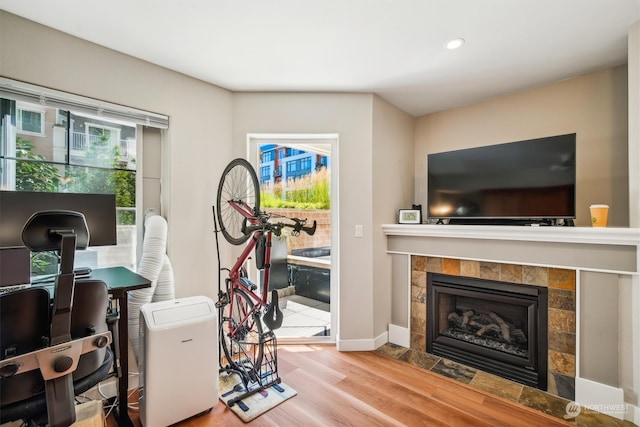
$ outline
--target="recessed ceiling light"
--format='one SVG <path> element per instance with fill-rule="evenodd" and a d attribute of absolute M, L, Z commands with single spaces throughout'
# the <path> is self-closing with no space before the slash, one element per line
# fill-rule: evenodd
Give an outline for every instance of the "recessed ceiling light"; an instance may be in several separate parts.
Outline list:
<path fill-rule="evenodd" d="M 462 38 L 457 38 L 448 42 L 446 46 L 448 47 L 446 48 L 451 50 L 456 49 L 462 46 L 465 42 L 466 41 Z"/>

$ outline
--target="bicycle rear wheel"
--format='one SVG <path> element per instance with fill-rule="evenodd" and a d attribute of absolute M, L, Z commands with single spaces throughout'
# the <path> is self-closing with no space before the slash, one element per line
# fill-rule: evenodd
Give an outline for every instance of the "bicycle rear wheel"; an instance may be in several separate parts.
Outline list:
<path fill-rule="evenodd" d="M 224 170 L 219 185 L 217 195 L 217 216 L 222 234 L 229 243 L 239 245 L 245 242 L 250 237 L 242 232 L 242 226 L 248 215 L 252 217 L 259 213 L 260 205 L 260 191 L 258 179 L 255 170 L 247 160 L 238 158 L 231 161 Z M 235 208 L 241 209 L 244 214 Z"/>
<path fill-rule="evenodd" d="M 231 369 L 242 373 L 245 383 L 254 382 L 260 382 L 260 372 L 263 355 L 263 348 L 261 344 L 262 328 L 259 310 L 253 311 L 255 304 L 242 289 L 235 289 L 233 299 L 223 307 L 219 335 L 225 360 L 221 359 L 220 367 Z M 248 316 L 245 323 L 241 324 L 242 320 Z"/>

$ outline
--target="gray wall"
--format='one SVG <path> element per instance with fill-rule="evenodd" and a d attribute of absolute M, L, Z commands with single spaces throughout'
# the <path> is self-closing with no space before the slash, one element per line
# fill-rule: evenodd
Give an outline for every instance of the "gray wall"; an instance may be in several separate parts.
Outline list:
<path fill-rule="evenodd" d="M 386 253 L 386 238 L 380 225 L 397 222 L 398 210 L 408 208 L 415 203 L 412 172 L 413 168 L 413 140 L 414 118 L 376 96 L 373 103 L 373 141 L 372 164 L 372 207 L 371 212 L 373 219 L 372 239 L 373 283 L 374 337 L 385 331 L 391 320 L 392 290 L 389 284 L 391 280 L 391 259 Z"/>
<path fill-rule="evenodd" d="M 627 66 L 620 66 L 548 85 L 491 99 L 484 102 L 421 117 L 416 121 L 415 160 L 416 198 L 426 203 L 426 160 L 428 154 L 457 149 L 474 147 L 577 132 L 577 163 L 576 226 L 590 226 L 589 205 L 596 203 L 610 204 L 608 226 L 629 227 L 628 123 Z"/>
<path fill-rule="evenodd" d="M 220 174 L 230 158 L 246 154 L 246 133 L 339 133 L 340 170 L 340 283 L 341 338 L 370 340 L 382 334 L 390 318 L 389 261 L 382 258 L 387 246 L 379 225 L 394 222 L 398 209 L 416 201 L 426 205 L 425 169 L 426 153 L 535 137 L 541 133 L 554 134 L 578 131 L 582 157 L 579 161 L 579 184 L 586 189 L 579 194 L 579 213 L 593 201 L 612 204 L 611 225 L 628 225 L 627 165 L 626 68 L 621 67 L 506 96 L 475 105 L 414 119 L 371 94 L 237 94 L 76 38 L 0 10 L 0 72 L 2 76 L 89 97 L 168 115 L 171 119 L 162 158 L 161 200 L 169 225 L 169 250 L 176 276 L 176 296 L 201 295 L 215 296 L 217 283 L 213 229 L 211 213 Z M 364 225 L 364 238 L 354 238 L 354 225 Z M 232 254 L 224 252 L 223 261 L 231 259 Z M 415 122 L 415 149 L 411 140 Z M 415 154 L 414 165 L 405 168 Z"/>
<path fill-rule="evenodd" d="M 170 128 L 166 134 L 168 142 L 162 161 L 162 187 L 163 213 L 169 221 L 169 251 L 176 276 L 176 293 L 178 297 L 193 295 L 216 296 L 217 276 L 211 207 L 214 203 L 219 175 L 231 156 L 232 92 L 76 38 L 0 10 L 0 75 L 38 85 L 127 106 L 168 115 L 170 119 Z"/>
<path fill-rule="evenodd" d="M 406 113 L 370 94 L 236 93 L 234 105 L 233 148 L 235 155 L 242 156 L 247 151 L 246 134 L 251 133 L 333 133 L 339 134 L 338 151 L 332 157 L 334 177 L 336 165 L 339 169 L 339 223 L 337 229 L 340 244 L 338 265 L 340 289 L 338 301 L 339 317 L 339 340 L 370 340 L 386 332 L 391 312 L 386 263 L 384 238 L 380 224 L 394 220 L 398 208 L 411 203 L 413 191 L 411 180 L 411 159 L 413 119 Z M 356 239 L 354 232 L 356 223 L 363 225 L 364 236 Z M 392 167 L 382 168 L 376 167 L 376 159 L 386 159 Z M 403 181 L 406 188 L 405 192 L 398 192 L 399 180 Z M 402 165 L 398 171 L 399 161 Z"/>
<path fill-rule="evenodd" d="M 389 298 L 378 295 L 380 320 L 375 322 L 373 286 L 373 239 L 376 232 L 379 257 L 384 251 L 380 230 L 380 223 L 393 221 L 397 209 L 412 202 L 411 169 L 401 171 L 406 188 L 403 195 L 393 191 L 397 170 L 388 170 L 377 173 L 377 183 L 388 183 L 376 191 L 376 200 L 391 203 L 378 203 L 375 222 L 373 177 L 374 133 L 372 121 L 374 107 L 379 121 L 377 144 L 385 151 L 393 142 L 406 160 L 410 157 L 412 117 L 383 101 L 369 94 L 237 94 L 76 38 L 5 12 L 0 12 L 0 74 L 6 77 L 89 97 L 168 115 L 171 124 L 164 137 L 161 179 L 144 179 L 152 185 L 160 186 L 163 213 L 169 221 L 169 252 L 175 272 L 177 296 L 204 295 L 215 297 L 217 284 L 214 235 L 211 213 L 220 174 L 229 159 L 246 154 L 246 133 L 338 133 L 341 167 L 340 208 L 340 243 L 345 259 L 342 263 L 341 284 L 341 304 L 353 317 L 343 316 L 341 334 L 349 339 L 370 339 L 385 332 L 390 314 Z M 356 239 L 353 232 L 355 224 L 363 224 L 365 237 Z M 388 281 L 378 281 L 378 293 L 385 293 Z M 223 248 L 223 262 L 232 258 L 231 250 Z"/>

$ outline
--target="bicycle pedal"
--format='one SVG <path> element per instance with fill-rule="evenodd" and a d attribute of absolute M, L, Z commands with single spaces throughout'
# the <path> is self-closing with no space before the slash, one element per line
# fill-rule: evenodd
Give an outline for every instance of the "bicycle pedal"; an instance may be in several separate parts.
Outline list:
<path fill-rule="evenodd" d="M 220 295 L 218 300 L 215 304 L 216 308 L 220 308 L 223 307 L 229 303 L 229 297 L 227 293 L 223 293 L 225 294 Z"/>

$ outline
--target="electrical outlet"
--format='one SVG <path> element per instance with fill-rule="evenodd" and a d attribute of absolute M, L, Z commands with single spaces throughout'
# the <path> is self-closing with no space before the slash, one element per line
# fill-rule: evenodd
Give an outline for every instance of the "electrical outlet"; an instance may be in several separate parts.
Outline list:
<path fill-rule="evenodd" d="M 355 225 L 355 237 L 363 237 L 363 225 Z"/>

